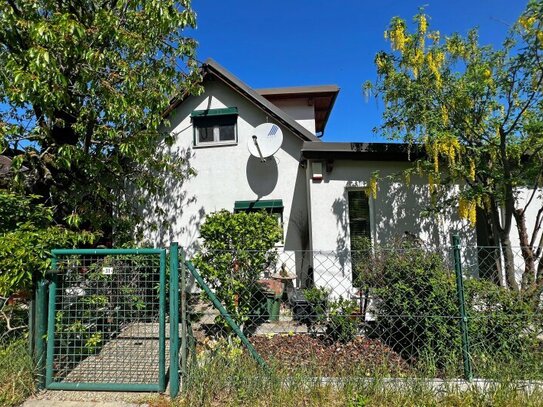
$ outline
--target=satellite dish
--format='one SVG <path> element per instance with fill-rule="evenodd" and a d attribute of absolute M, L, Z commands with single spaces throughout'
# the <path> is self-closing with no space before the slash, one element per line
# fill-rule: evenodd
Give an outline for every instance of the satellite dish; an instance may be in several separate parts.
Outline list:
<path fill-rule="evenodd" d="M 263 123 L 255 128 L 254 134 L 248 139 L 247 144 L 248 149 L 251 155 L 260 158 L 261 162 L 265 162 L 267 157 L 271 157 L 278 151 L 282 144 L 283 136 L 281 129 L 276 124 L 270 123 Z"/>

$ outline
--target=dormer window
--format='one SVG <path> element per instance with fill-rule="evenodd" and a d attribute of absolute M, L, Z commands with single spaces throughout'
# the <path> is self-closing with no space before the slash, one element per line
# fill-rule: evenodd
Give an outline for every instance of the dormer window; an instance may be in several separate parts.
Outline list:
<path fill-rule="evenodd" d="M 222 145 L 231 145 L 237 143 L 237 124 L 238 112 L 235 106 L 230 108 L 199 110 L 193 111 L 191 115 L 194 129 L 194 145 L 198 147 Z"/>

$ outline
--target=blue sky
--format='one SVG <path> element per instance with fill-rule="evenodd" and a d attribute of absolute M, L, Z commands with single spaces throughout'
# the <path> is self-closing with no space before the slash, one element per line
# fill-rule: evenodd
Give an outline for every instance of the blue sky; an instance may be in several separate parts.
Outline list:
<path fill-rule="evenodd" d="M 198 58 L 203 61 L 210 56 L 253 88 L 330 84 L 337 84 L 341 89 L 323 138 L 324 141 L 384 141 L 371 131 L 379 124 L 383 106 L 372 99 L 365 101 L 361 88 L 364 81 L 376 79 L 373 57 L 379 50 L 391 48 L 382 35 L 393 15 L 410 20 L 420 6 L 425 6 L 426 12 L 431 18 L 430 26 L 445 35 L 455 32 L 465 33 L 472 27 L 479 26 L 481 43 L 500 45 L 510 25 L 515 21 L 527 4 L 526 0 L 441 0 L 437 1 L 393 0 L 228 0 L 193 0 L 193 7 L 197 13 L 198 28 L 192 34 L 199 42 Z"/>

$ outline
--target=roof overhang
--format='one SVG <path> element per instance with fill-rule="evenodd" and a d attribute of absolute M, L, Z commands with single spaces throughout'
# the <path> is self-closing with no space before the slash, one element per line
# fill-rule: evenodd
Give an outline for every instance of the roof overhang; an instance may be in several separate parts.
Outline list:
<path fill-rule="evenodd" d="M 280 124 L 284 126 L 303 141 L 321 142 L 321 140 L 308 130 L 302 126 L 282 110 L 239 79 L 212 59 L 208 59 L 201 67 L 202 73 L 204 80 L 210 77 L 217 79 L 221 81 L 241 96 L 252 102 L 255 106 L 275 120 Z M 184 100 L 190 96 L 190 92 L 184 94 L 172 99 L 170 105 L 162 116 L 166 117 L 181 104 Z"/>
<path fill-rule="evenodd" d="M 269 101 L 274 102 L 281 100 L 296 99 L 305 98 L 314 106 L 316 133 L 324 133 L 325 128 L 340 89 L 337 85 L 317 85 L 315 86 L 304 86 L 276 88 L 256 89 L 256 92 L 263 96 Z"/>
<path fill-rule="evenodd" d="M 412 161 L 423 156 L 420 147 L 402 143 L 367 143 L 345 142 L 326 142 L 318 143 L 304 142 L 301 152 L 302 159 L 343 160 L 382 161 L 403 161 L 405 162 Z"/>

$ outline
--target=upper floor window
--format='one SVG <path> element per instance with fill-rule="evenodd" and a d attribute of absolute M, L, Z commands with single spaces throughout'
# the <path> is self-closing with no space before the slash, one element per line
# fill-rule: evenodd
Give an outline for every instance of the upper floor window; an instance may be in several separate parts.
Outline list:
<path fill-rule="evenodd" d="M 191 115 L 194 129 L 194 146 L 208 146 L 224 144 L 237 144 L 237 122 L 238 112 L 236 107 L 229 108 L 200 110 L 193 111 Z"/>

